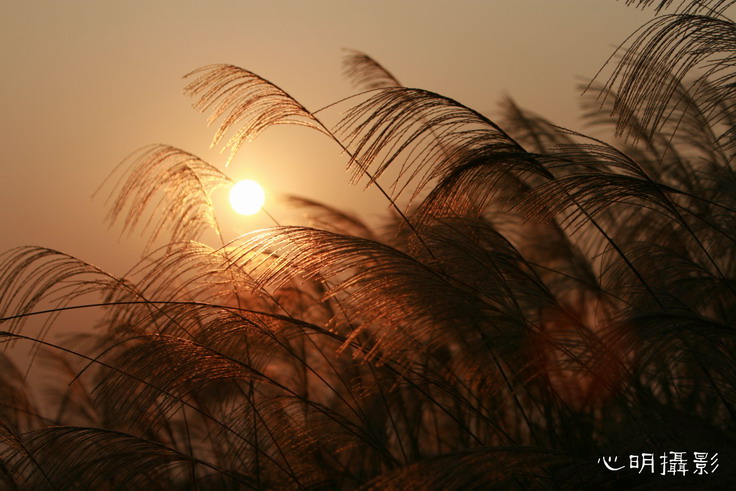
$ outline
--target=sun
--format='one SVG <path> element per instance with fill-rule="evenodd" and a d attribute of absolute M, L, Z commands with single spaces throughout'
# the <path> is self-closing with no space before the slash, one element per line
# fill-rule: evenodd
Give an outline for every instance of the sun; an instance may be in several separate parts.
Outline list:
<path fill-rule="evenodd" d="M 252 215 L 258 212 L 264 204 L 265 198 L 265 194 L 263 189 L 256 181 L 250 180 L 242 180 L 233 185 L 230 192 L 230 201 L 231 205 L 235 211 L 243 215 Z"/>

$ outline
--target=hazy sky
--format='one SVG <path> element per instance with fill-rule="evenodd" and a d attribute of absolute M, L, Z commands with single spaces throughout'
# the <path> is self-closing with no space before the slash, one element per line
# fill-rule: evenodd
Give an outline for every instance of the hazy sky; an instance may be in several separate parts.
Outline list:
<path fill-rule="evenodd" d="M 1 0 L 0 45 L 3 72 L 0 78 L 2 163 L 0 167 L 0 251 L 24 244 L 43 245 L 65 251 L 120 274 L 139 256 L 143 243 L 139 237 L 119 240 L 119 229 L 105 226 L 105 192 L 91 200 L 91 195 L 118 162 L 132 151 L 149 143 L 173 144 L 221 167 L 226 158 L 208 147 L 214 131 L 182 94 L 183 74 L 210 63 L 229 63 L 247 68 L 276 83 L 312 110 L 350 94 L 352 89 L 341 74 L 341 47 L 367 52 L 395 74 L 404 85 L 431 89 L 493 116 L 498 100 L 510 94 L 518 103 L 561 124 L 578 129 L 576 84 L 593 76 L 618 44 L 653 14 L 629 8 L 614 0 L 502 0 L 440 2 L 422 1 L 166 1 L 108 1 L 20 2 Z M 296 193 L 334 205 L 378 216 L 386 207 L 374 193 L 348 187 L 344 158 L 328 139 L 304 129 L 273 128 L 241 152 L 227 172 L 235 179 L 253 177 L 262 181 L 271 197 L 280 193 Z M 216 197 L 225 231 L 230 237 L 270 223 L 264 217 L 238 217 L 225 206 L 224 195 Z M 274 214 L 286 222 L 287 213 L 271 203 Z"/>

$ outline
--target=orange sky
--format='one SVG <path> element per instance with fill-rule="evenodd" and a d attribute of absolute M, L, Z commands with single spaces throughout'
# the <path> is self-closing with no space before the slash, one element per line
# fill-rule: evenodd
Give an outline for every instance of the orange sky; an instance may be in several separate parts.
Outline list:
<path fill-rule="evenodd" d="M 312 110 L 352 93 L 341 73 L 341 47 L 364 50 L 393 72 L 403 84 L 439 92 L 492 116 L 502 95 L 512 95 L 518 103 L 565 126 L 582 129 L 577 121 L 577 83 L 594 75 L 619 42 L 652 15 L 611 0 L 515 0 L 436 2 L 423 1 L 279 2 L 218 1 L 114 2 L 68 0 L 64 2 L 4 2 L 0 26 L 2 120 L 0 182 L 0 252 L 17 245 L 42 245 L 68 252 L 120 275 L 139 257 L 145 240 L 135 237 L 118 241 L 120 228 L 106 228 L 104 195 L 91 200 L 91 195 L 118 162 L 135 149 L 154 142 L 177 146 L 220 166 L 226 158 L 208 147 L 213 131 L 182 94 L 183 74 L 208 63 L 230 63 L 247 68 L 278 84 Z M 271 196 L 280 193 L 295 193 L 377 217 L 386 208 L 376 194 L 349 187 L 340 150 L 325 138 L 304 129 L 273 128 L 241 152 L 227 172 L 235 179 L 251 177 L 261 180 Z M 217 200 L 225 230 L 230 237 L 271 223 L 264 218 L 239 217 L 227 208 L 224 193 Z M 267 204 L 279 220 L 287 221 L 286 211 Z"/>

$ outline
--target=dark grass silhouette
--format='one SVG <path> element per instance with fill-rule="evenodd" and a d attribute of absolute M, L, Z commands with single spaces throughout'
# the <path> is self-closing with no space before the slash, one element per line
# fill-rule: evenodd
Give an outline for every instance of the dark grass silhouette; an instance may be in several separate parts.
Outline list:
<path fill-rule="evenodd" d="M 356 51 L 346 55 L 346 72 L 362 93 L 317 111 L 308 110 L 271 82 L 235 66 L 214 65 L 190 73 L 186 91 L 218 127 L 214 142 L 235 153 L 244 142 L 275 124 L 301 124 L 323 133 L 345 151 L 353 183 L 379 187 L 393 207 L 388 225 L 379 231 L 334 208 L 297 197 L 291 201 L 314 216 L 316 226 L 280 226 L 212 246 L 196 241 L 207 228 L 220 232 L 209 195 L 229 177 L 196 156 L 165 145 L 148 146 L 132 157 L 109 214 L 129 231 L 147 220 L 151 240 L 145 258 L 122 278 L 59 251 L 26 246 L 5 252 L 0 263 L 0 340 L 31 340 L 59 376 L 54 406 L 36 406 L 18 370 L 0 356 L 0 486 L 4 489 L 326 489 L 627 488 L 658 489 L 666 487 L 730 488 L 736 480 L 732 464 L 736 410 L 736 181 L 733 168 L 736 26 L 724 13 L 733 1 L 706 2 L 626 2 L 671 11 L 646 25 L 620 49 L 607 82 L 586 88 L 586 118 L 620 136 L 616 146 L 556 126 L 506 100 L 498 122 L 439 94 L 400 86 L 398 79 L 369 57 Z M 721 465 L 712 475 L 667 477 L 633 471 L 608 472 L 597 458 L 672 451 L 719 453 Z M 50 343 L 45 332 L 59 312 L 105 305 L 98 328 L 79 335 L 74 352 Z M 40 314 L 50 319 L 40 333 L 23 333 L 23 321 Z M 344 115 L 335 125 L 324 122 L 342 110 Z M 397 204 L 408 192 L 413 199 L 408 207 Z"/>

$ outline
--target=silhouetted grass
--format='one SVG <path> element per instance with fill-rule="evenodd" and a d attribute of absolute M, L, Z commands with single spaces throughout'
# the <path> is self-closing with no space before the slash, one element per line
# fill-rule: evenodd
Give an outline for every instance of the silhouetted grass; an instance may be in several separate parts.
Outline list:
<path fill-rule="evenodd" d="M 55 407 L 37 406 L 8 358 L 0 355 L 0 486 L 9 489 L 317 489 L 640 488 L 732 486 L 736 395 L 736 181 L 733 168 L 736 25 L 723 14 L 734 1 L 682 2 L 672 13 L 656 18 L 623 46 L 607 82 L 587 87 L 585 109 L 588 121 L 622 137 L 615 145 L 555 126 L 506 99 L 501 119 L 492 119 L 439 94 L 401 86 L 395 77 L 364 53 L 349 52 L 345 71 L 361 92 L 318 111 L 310 111 L 269 81 L 237 66 L 214 65 L 191 72 L 186 91 L 218 127 L 214 141 L 235 153 L 242 144 L 275 124 L 300 124 L 327 135 L 345 152 L 353 183 L 378 187 L 393 207 L 388 225 L 378 230 L 332 207 L 298 197 L 291 201 L 311 214 L 318 226 L 281 226 L 254 232 L 230 242 L 223 241 L 210 198 L 212 191 L 231 182 L 224 173 L 190 153 L 164 145 L 148 146 L 130 158 L 109 215 L 130 231 L 147 220 L 150 239 L 147 255 L 124 277 L 117 277 L 74 257 L 43 247 L 24 247 L 5 252 L 0 261 L 0 339 L 34 341 L 59 374 Z M 599 457 L 662 454 L 671 451 L 720 453 L 720 467 L 710 475 L 669 477 L 633 470 L 607 471 Z M 73 351 L 22 331 L 24 319 L 44 314 L 51 321 L 64 310 L 105 307 L 98 329 L 81 333 Z M 207 228 L 218 232 L 219 245 L 196 242 Z M 627 1 L 661 10 L 672 2 Z M 397 205 L 404 193 L 413 193 L 410 207 Z M 342 110 L 342 118 L 332 126 L 324 121 Z"/>

